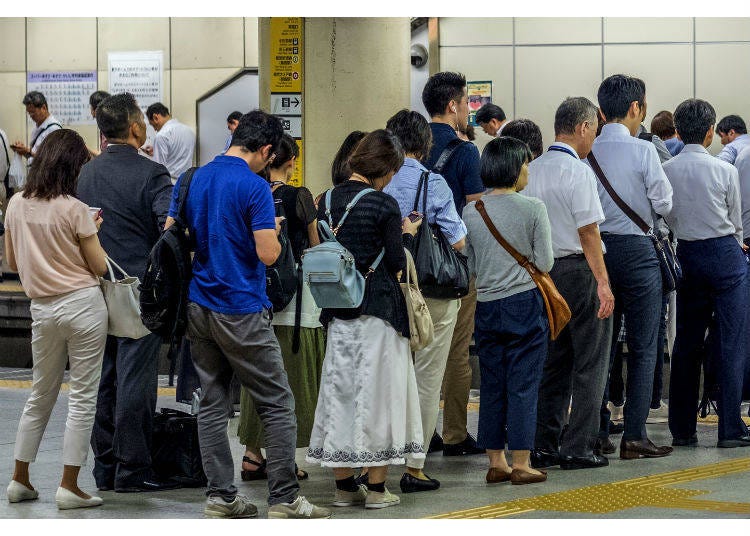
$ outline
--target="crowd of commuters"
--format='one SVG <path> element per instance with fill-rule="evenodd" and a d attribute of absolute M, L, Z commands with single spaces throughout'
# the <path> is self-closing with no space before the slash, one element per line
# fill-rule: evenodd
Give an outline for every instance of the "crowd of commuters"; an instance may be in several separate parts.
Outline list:
<path fill-rule="evenodd" d="M 600 83 L 596 104 L 584 97 L 568 97 L 556 108 L 553 141 L 545 153 L 540 129 L 531 119 L 508 120 L 500 107 L 488 103 L 476 113 L 477 124 L 493 137 L 480 155 L 471 139 L 465 77 L 446 71 L 431 76 L 421 95 L 431 121 L 414 111 L 398 110 L 380 130 L 351 132 L 331 162 L 332 188 L 317 195 L 290 183 L 300 150 L 277 118 L 259 110 L 227 116 L 230 137 L 223 153 L 194 172 L 182 218 L 178 213 L 180 188 L 192 163 L 193 134 L 160 103 L 149 106 L 145 116 L 157 132 L 149 160 L 144 115 L 131 94 L 92 94 L 91 109 L 102 135 L 101 154 L 88 150 L 79 135 L 54 121 L 41 94 L 32 91 L 23 102 L 36 125 L 30 148 L 19 142 L 8 146 L 31 161 L 27 185 L 10 199 L 5 220 L 5 251 L 32 303 L 33 388 L 19 424 L 8 500 L 15 503 L 39 497 L 28 475 L 70 360 L 70 402 L 63 449 L 63 475 L 56 497 L 59 509 L 98 506 L 103 500 L 78 488 L 77 479 L 91 443 L 95 455 L 94 475 L 99 491 L 140 492 L 170 489 L 178 484 L 156 478 L 150 457 L 160 338 L 152 333 L 137 339 L 107 336 L 107 311 L 98 282 L 110 257 L 130 275 L 143 279 L 147 256 L 163 231 L 183 219 L 195 248 L 187 314 L 187 337 L 201 392 L 197 421 L 203 467 L 208 481 L 205 514 L 211 517 L 254 517 L 258 510 L 235 486 L 237 468 L 242 480 L 268 480 L 270 518 L 328 518 L 330 509 L 314 505 L 298 492 L 308 473 L 295 464 L 295 448 L 307 448 L 305 461 L 332 469 L 335 489 L 330 505 L 379 509 L 401 502 L 385 485 L 390 465 L 406 465 L 399 484 L 403 493 L 435 491 L 441 482 L 425 473 L 426 453 L 442 450 L 444 456 L 488 455 L 487 483 L 533 484 L 548 480 L 547 467 L 571 470 L 605 467 L 618 447 L 608 437 L 620 432 L 619 457 L 625 460 L 669 456 L 675 447 L 695 447 L 701 361 L 710 360 L 718 383 L 718 448 L 750 447 L 750 435 L 740 415 L 743 389 L 750 387 L 748 245 L 750 237 L 750 143 L 743 119 L 730 115 L 718 122 L 712 105 L 700 99 L 685 99 L 674 112 L 659 111 L 646 131 L 646 84 L 638 78 L 614 74 Z M 266 291 L 266 269 L 281 255 L 280 233 L 287 235 L 296 266 L 304 265 L 304 251 L 321 243 L 317 222 L 327 222 L 365 280 L 364 296 L 358 308 L 319 308 L 301 277 L 293 301 L 275 314 Z M 471 280 L 462 298 L 424 298 L 435 330 L 431 343 L 411 352 L 409 314 L 400 283 L 421 225 L 446 238 L 449 250 L 465 253 Z M 538 271 L 548 273 L 571 309 L 571 321 L 553 341 L 541 292 L 528 271 L 498 239 L 498 233 Z M 662 365 L 669 323 L 676 323 L 669 387 L 668 423 L 673 445 L 657 446 L 647 436 L 648 411 L 661 406 Z M 469 347 L 474 338 L 481 372 L 478 436 L 469 435 L 466 416 L 471 378 Z M 238 437 L 245 449 L 241 467 L 234 467 L 227 429 L 233 376 L 242 384 Z M 653 233 L 674 242 L 683 273 L 675 292 L 666 287 Z M 622 430 L 611 421 L 610 402 L 623 407 Z M 725 146 L 717 158 L 707 153 L 715 132 Z M 440 399 L 444 400 L 442 435 L 437 434 Z M 628 357 L 620 350 L 623 324 Z M 622 381 L 622 360 L 627 362 L 627 381 Z"/>

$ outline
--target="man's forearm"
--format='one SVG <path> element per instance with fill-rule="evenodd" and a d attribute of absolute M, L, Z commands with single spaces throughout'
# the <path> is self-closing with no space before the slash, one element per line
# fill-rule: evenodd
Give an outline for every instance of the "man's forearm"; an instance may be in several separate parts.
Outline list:
<path fill-rule="evenodd" d="M 586 259 L 594 276 L 598 283 L 608 283 L 609 279 L 605 263 L 603 258 L 603 254 L 599 229 L 597 224 L 592 224 L 578 229 L 579 236 L 582 248 Z"/>

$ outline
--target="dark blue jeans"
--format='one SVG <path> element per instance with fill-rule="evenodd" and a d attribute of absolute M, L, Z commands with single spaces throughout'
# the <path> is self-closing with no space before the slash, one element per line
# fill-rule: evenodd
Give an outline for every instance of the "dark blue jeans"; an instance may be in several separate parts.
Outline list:
<path fill-rule="evenodd" d="M 624 427 L 623 440 L 637 440 L 647 438 L 645 423 L 649 413 L 657 354 L 657 343 L 662 305 L 662 283 L 660 269 L 651 239 L 645 236 L 603 233 L 602 238 L 606 247 L 605 261 L 615 299 L 614 326 L 611 344 L 610 367 L 615 355 L 619 330 L 619 316 L 624 313 L 627 334 L 626 339 L 628 348 L 627 361 L 628 377 L 626 387 L 626 400 L 624 410 Z M 607 438 L 610 413 L 606 407 L 609 394 L 607 388 L 602 403 L 600 437 Z"/>
<path fill-rule="evenodd" d="M 537 288 L 504 298 L 488 302 L 478 302 L 475 317 L 475 338 L 479 359 L 481 374 L 478 444 L 486 449 L 503 450 L 507 442 L 509 450 L 531 450 L 534 446 L 538 392 L 548 348 L 549 328 L 542 297 Z"/>
<path fill-rule="evenodd" d="M 747 259 L 733 235 L 705 240 L 678 242 L 677 255 L 683 269 L 683 278 L 677 292 L 677 334 L 671 366 L 669 417 L 669 427 L 673 437 L 683 439 L 691 437 L 696 431 L 696 424 L 701 362 L 699 350 L 713 314 L 716 321 L 717 353 L 717 368 L 720 391 L 718 402 L 719 425 L 718 439 L 735 439 L 747 433 L 747 429 L 740 417 L 740 410 L 746 354 L 748 292 L 747 285 Z"/>

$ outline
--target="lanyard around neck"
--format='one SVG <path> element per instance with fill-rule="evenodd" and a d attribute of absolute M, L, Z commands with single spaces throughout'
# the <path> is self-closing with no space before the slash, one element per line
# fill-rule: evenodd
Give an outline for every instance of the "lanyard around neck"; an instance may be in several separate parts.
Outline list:
<path fill-rule="evenodd" d="M 548 151 L 552 151 L 563 152 L 568 154 L 572 156 L 577 160 L 581 160 L 580 159 L 577 154 L 576 154 L 571 150 L 565 147 L 559 146 L 553 146 L 555 145 L 548 147 Z"/>

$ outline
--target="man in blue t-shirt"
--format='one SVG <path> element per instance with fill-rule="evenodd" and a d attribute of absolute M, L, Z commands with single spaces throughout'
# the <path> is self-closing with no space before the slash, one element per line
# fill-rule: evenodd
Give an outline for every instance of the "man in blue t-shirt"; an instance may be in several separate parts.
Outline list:
<path fill-rule="evenodd" d="M 288 382 L 278 342 L 271 325 L 271 304 L 266 294 L 265 267 L 275 262 L 281 249 L 277 236 L 280 229 L 268 183 L 257 174 L 272 161 L 283 133 L 280 119 L 256 109 L 240 118 L 228 150 L 195 172 L 185 204 L 185 214 L 188 230 L 195 243 L 192 278 L 189 289 L 188 318 L 188 338 L 191 343 L 192 356 L 202 389 L 198 421 L 198 431 L 204 470 L 208 479 L 208 498 L 204 513 L 211 517 L 254 517 L 258 511 L 234 486 L 234 466 L 227 434 L 228 410 L 231 406 L 230 383 L 233 372 L 249 391 L 264 427 L 266 439 L 270 518 L 330 518 L 330 511 L 310 504 L 299 492 L 295 468 L 296 422 L 293 397 Z M 167 227 L 174 222 L 181 177 L 175 187 Z"/>
<path fill-rule="evenodd" d="M 483 453 L 483 449 L 479 448 L 467 429 L 467 407 L 472 375 L 469 363 L 469 348 L 474 329 L 474 314 L 476 307 L 476 289 L 472 278 L 469 292 L 461 301 L 443 381 L 443 394 L 444 404 L 443 425 L 444 455 L 462 455 Z M 468 121 L 468 99 L 465 76 L 460 73 L 441 72 L 430 77 L 424 88 L 422 96 L 423 103 L 432 120 L 430 124 L 434 141 L 425 167 L 432 169 L 449 143 L 457 138 L 457 131 L 466 129 Z M 452 191 L 456 209 L 459 215 L 467 203 L 480 198 L 485 189 L 480 177 L 480 156 L 475 144 L 465 142 L 456 148 L 441 172 Z"/>

